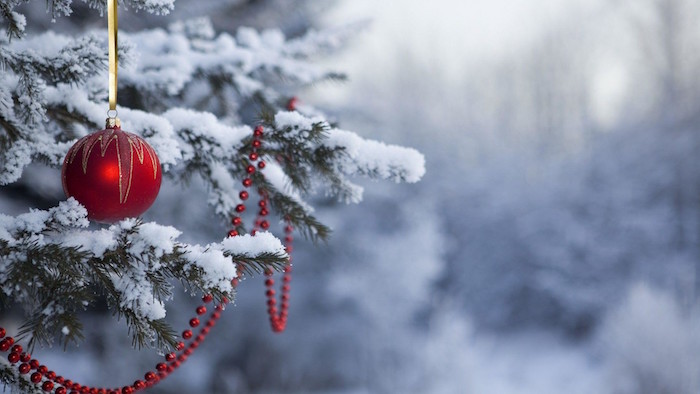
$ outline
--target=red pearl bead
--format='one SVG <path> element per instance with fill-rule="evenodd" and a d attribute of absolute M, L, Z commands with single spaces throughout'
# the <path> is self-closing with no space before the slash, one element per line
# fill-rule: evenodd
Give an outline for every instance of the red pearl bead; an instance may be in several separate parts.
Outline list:
<path fill-rule="evenodd" d="M 240 213 L 244 211 L 245 211 L 245 205 L 241 204 L 237 204 L 239 205 L 236 205 L 235 210 L 236 212 Z"/>
<path fill-rule="evenodd" d="M 54 380 L 56 377 L 56 373 L 53 371 L 48 371 L 46 374 L 47 379 L 52 380 Z"/>
<path fill-rule="evenodd" d="M 202 306 L 197 307 L 196 310 L 197 315 L 201 315 L 200 316 L 205 314 L 207 310 L 205 306 L 202 305 Z"/>
<path fill-rule="evenodd" d="M 285 228 L 285 232 L 288 233 L 294 232 L 293 231 L 293 227 L 291 225 L 287 225 Z"/>
<path fill-rule="evenodd" d="M 17 344 L 13 346 L 12 345 L 11 352 L 16 353 L 22 353 L 23 349 L 21 345 Z"/>
<path fill-rule="evenodd" d="M 25 352 L 20 355 L 20 361 L 25 362 L 29 362 L 31 358 L 31 355 Z"/>
<path fill-rule="evenodd" d="M 183 342 L 179 342 L 176 346 L 176 350 L 180 351 L 184 349 L 185 347 L 185 343 Z"/>
<path fill-rule="evenodd" d="M 266 166 L 266 165 L 265 161 L 260 161 L 258 164 L 258 168 L 260 169 L 264 169 Z"/>
<path fill-rule="evenodd" d="M 234 217 L 231 222 L 233 226 L 240 226 L 242 222 L 242 219 L 239 217 Z"/>
<path fill-rule="evenodd" d="M 212 302 L 213 298 L 214 297 L 210 294 L 207 294 L 202 297 L 202 301 L 206 303 Z"/>
<path fill-rule="evenodd" d="M 276 300 L 274 299 L 270 299 L 267 301 L 267 305 L 270 306 L 272 306 L 276 305 Z"/>
<path fill-rule="evenodd" d="M 167 364 L 163 363 L 159 363 L 156 365 L 156 369 L 159 371 L 165 371 L 167 368 Z"/>
<path fill-rule="evenodd" d="M 220 318 L 220 312 L 215 312 L 213 313 L 212 314 L 212 318 L 215 319 L 215 320 Z"/>
<path fill-rule="evenodd" d="M 240 200 L 247 200 L 249 197 L 249 193 L 246 191 L 244 190 L 239 193 Z"/>
<path fill-rule="evenodd" d="M 258 204 L 261 208 L 265 208 L 267 205 L 267 201 L 263 199 L 258 202 Z"/>
<path fill-rule="evenodd" d="M 276 293 L 274 289 L 270 289 L 266 291 L 266 296 L 269 297 L 273 297 Z"/>
<path fill-rule="evenodd" d="M 251 154 L 250 152 L 249 159 L 252 161 L 256 161 L 258 158 L 259 157 L 257 153 L 256 152 L 252 152 Z"/>
<path fill-rule="evenodd" d="M 200 322 L 198 318 L 195 317 L 195 318 L 190 319 L 189 323 L 190 327 L 194 327 L 192 328 L 199 326 Z"/>
<path fill-rule="evenodd" d="M 8 337 L 0 341 L 0 351 L 5 352 L 9 350 L 12 345 L 13 344 L 9 341 L 7 340 L 11 337 Z"/>
<path fill-rule="evenodd" d="M 176 354 L 172 352 L 170 353 L 169 353 L 165 356 L 165 360 L 169 362 L 171 362 L 175 360 L 176 358 Z"/>
<path fill-rule="evenodd" d="M 259 211 L 259 215 L 265 217 L 263 216 L 267 216 L 269 213 L 269 211 L 267 209 L 263 208 Z"/>
<path fill-rule="evenodd" d="M 156 374 L 152 371 L 148 371 L 144 376 L 147 381 L 152 381 L 156 379 L 157 378 Z"/>
<path fill-rule="evenodd" d="M 268 288 L 269 287 L 273 286 L 275 282 L 274 279 L 270 278 L 269 278 L 265 280 L 265 284 Z"/>
<path fill-rule="evenodd" d="M 187 360 L 187 356 L 185 354 L 181 354 L 179 355 L 177 360 L 182 363 L 183 362 Z"/>
<path fill-rule="evenodd" d="M 55 394 L 65 394 L 67 393 L 67 389 L 64 387 L 59 387 L 55 389 Z"/>
<path fill-rule="evenodd" d="M 261 142 L 260 141 L 256 139 L 257 140 L 253 140 L 252 145 L 255 148 L 259 148 L 261 146 Z"/>
<path fill-rule="evenodd" d="M 189 347 L 183 351 L 184 356 L 190 356 L 192 353 L 192 349 Z"/>
<path fill-rule="evenodd" d="M 33 359 L 29 361 L 29 363 L 33 370 L 39 368 L 39 361 L 35 359 Z"/>
<path fill-rule="evenodd" d="M 239 232 L 236 230 L 230 230 L 227 235 L 229 236 L 227 237 L 234 237 L 239 235 Z"/>
<path fill-rule="evenodd" d="M 19 366 L 19 370 L 21 374 L 26 374 L 31 370 L 31 366 L 27 363 L 23 363 Z"/>
<path fill-rule="evenodd" d="M 266 230 L 269 229 L 270 225 L 268 221 L 267 220 L 263 220 L 260 225 L 262 229 Z"/>
<path fill-rule="evenodd" d="M 289 235 L 288 234 L 285 238 L 285 242 L 287 242 L 288 243 L 293 241 L 293 237 Z"/>
<path fill-rule="evenodd" d="M 20 354 L 19 353 L 11 352 L 8 356 L 8 361 L 12 364 L 19 362 L 20 356 Z"/>
<path fill-rule="evenodd" d="M 289 100 L 286 107 L 288 111 L 295 111 L 299 101 L 297 97 L 293 97 L 289 99 Z"/>
<path fill-rule="evenodd" d="M 139 390 L 140 390 L 146 387 L 145 386 L 144 382 L 140 380 L 136 380 L 133 385 L 134 389 Z"/>
<path fill-rule="evenodd" d="M 63 382 L 64 386 L 68 389 L 70 389 L 72 388 L 72 384 L 73 384 L 72 380 L 68 379 L 70 380 L 66 380 Z"/>
<path fill-rule="evenodd" d="M 192 336 L 193 335 L 191 330 L 188 329 L 188 330 L 183 331 L 182 336 L 184 339 L 189 340 Z"/>
<path fill-rule="evenodd" d="M 1 338 L 5 337 L 6 333 L 6 330 L 4 328 L 0 327 L 0 338 Z"/>
<path fill-rule="evenodd" d="M 252 184 L 252 180 L 249 178 L 245 178 L 244 180 L 243 178 L 242 184 L 246 187 L 250 187 Z"/>
<path fill-rule="evenodd" d="M 254 136 L 259 137 L 263 134 L 264 129 L 263 126 L 258 125 L 254 130 Z"/>
<path fill-rule="evenodd" d="M 122 389 L 122 394 L 132 394 L 133 392 L 133 391 L 132 387 L 128 386 L 124 386 Z"/>
<path fill-rule="evenodd" d="M 30 379 L 34 384 L 38 383 L 42 380 L 43 376 L 42 374 L 38 372 L 34 372 L 31 376 Z"/>
<path fill-rule="evenodd" d="M 43 374 L 47 374 L 48 368 L 44 365 L 40 365 L 38 369 L 38 373 L 39 372 Z"/>
<path fill-rule="evenodd" d="M 205 335 L 202 333 L 203 334 L 199 334 L 195 339 L 197 343 L 201 343 L 205 338 Z"/>
<path fill-rule="evenodd" d="M 45 381 L 42 385 L 42 389 L 47 392 L 52 391 L 54 387 L 54 383 L 50 381 Z"/>
<path fill-rule="evenodd" d="M 256 169 L 255 170 L 255 166 L 251 165 L 248 165 L 246 169 L 246 171 L 249 175 L 250 174 L 254 173 Z"/>
<path fill-rule="evenodd" d="M 64 382 L 64 378 L 62 376 L 58 376 L 53 379 L 56 383 L 63 384 Z"/>
<path fill-rule="evenodd" d="M 229 304 L 228 303 L 229 301 L 227 297 L 222 297 L 221 300 L 221 305 Z"/>
<path fill-rule="evenodd" d="M 208 335 L 209 331 L 210 333 L 210 328 L 206 326 L 201 330 L 201 333 L 204 335 Z"/>
<path fill-rule="evenodd" d="M 215 324 L 215 320 L 209 320 L 208 322 L 207 320 L 206 327 L 208 327 L 209 328 L 214 326 Z"/>

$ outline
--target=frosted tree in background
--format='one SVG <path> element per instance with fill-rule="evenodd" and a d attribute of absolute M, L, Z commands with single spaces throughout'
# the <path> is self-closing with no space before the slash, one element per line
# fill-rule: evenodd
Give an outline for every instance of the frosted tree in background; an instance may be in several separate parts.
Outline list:
<path fill-rule="evenodd" d="M 234 296 L 234 282 L 242 272 L 259 272 L 286 267 L 289 250 L 269 232 L 244 235 L 252 229 L 243 222 L 248 187 L 263 195 L 282 222 L 313 240 L 325 239 L 331 230 L 317 219 L 306 197 L 318 191 L 347 202 L 360 202 L 363 189 L 349 179 L 356 176 L 416 183 L 424 173 L 423 157 L 414 150 L 368 140 L 329 123 L 318 109 L 298 105 L 290 91 L 322 81 L 344 79 L 343 75 L 313 64 L 313 58 L 337 50 L 355 29 L 308 32 L 290 40 L 278 30 L 258 31 L 241 27 L 235 34 L 217 33 L 207 18 L 170 23 L 167 29 L 149 29 L 121 35 L 120 105 L 118 109 L 123 128 L 144 138 L 157 151 L 165 178 L 184 187 L 193 178 L 207 189 L 207 203 L 221 219 L 226 239 L 203 246 L 178 240 L 180 230 L 139 219 L 126 219 L 107 227 L 88 223 L 86 209 L 73 199 L 22 214 L 0 216 L 0 295 L 5 306 L 20 306 L 25 319 L 17 336 L 8 332 L 0 347 L 7 360 L 0 368 L 2 382 L 21 392 L 50 391 L 60 394 L 76 388 L 30 361 L 27 352 L 37 345 L 80 343 L 85 335 L 80 313 L 103 303 L 125 321 L 135 347 L 153 347 L 169 355 L 181 345 L 179 335 L 166 321 L 166 302 L 172 298 L 177 280 L 194 293 L 210 295 L 219 303 L 216 313 Z M 0 185 L 24 185 L 11 191 L 32 189 L 41 179 L 30 174 L 39 171 L 59 177 L 57 170 L 35 170 L 39 167 L 58 168 L 75 140 L 103 127 L 106 107 L 106 40 L 101 30 L 69 35 L 52 32 L 30 33 L 31 25 L 14 0 L 0 0 L 0 14 L 5 22 L 0 41 L 0 59 L 5 71 L 0 78 Z M 174 10 L 174 1 L 129 0 L 121 5 L 160 16 Z M 48 1 L 48 13 L 56 19 L 71 17 L 72 1 Z M 105 10 L 105 1 L 86 1 L 96 21 Z M 123 393 L 141 389 L 142 385 L 124 382 Z M 254 226 L 265 230 L 275 224 L 263 219 Z"/>

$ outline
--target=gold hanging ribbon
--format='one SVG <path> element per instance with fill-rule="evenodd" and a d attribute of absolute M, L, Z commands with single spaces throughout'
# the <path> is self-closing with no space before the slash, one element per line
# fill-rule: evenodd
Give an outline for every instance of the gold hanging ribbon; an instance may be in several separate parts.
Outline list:
<path fill-rule="evenodd" d="M 117 0 L 108 0 L 108 8 L 107 12 L 108 20 L 108 29 L 109 61 L 109 111 L 116 111 L 117 97 L 117 70 L 118 66 L 117 41 L 117 23 L 118 19 L 117 14 Z"/>

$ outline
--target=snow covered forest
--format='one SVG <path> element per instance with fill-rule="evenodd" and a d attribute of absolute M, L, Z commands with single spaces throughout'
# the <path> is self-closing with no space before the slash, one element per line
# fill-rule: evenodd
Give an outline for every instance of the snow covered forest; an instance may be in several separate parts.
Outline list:
<path fill-rule="evenodd" d="M 189 362 L 149 393 L 516 393 L 687 394 L 700 392 L 700 167 L 700 4 L 693 0 L 569 0 L 497 1 L 247 0 L 179 0 L 145 2 L 161 9 L 153 14 L 129 1 L 119 17 L 126 49 L 144 45 L 156 54 L 147 65 L 126 57 L 121 98 L 137 107 L 149 102 L 154 113 L 164 113 L 172 103 L 142 94 L 141 88 L 176 89 L 201 69 L 214 70 L 239 55 L 231 42 L 245 43 L 262 63 L 281 53 L 289 55 L 280 81 L 263 72 L 218 93 L 236 95 L 235 106 L 220 97 L 202 97 L 200 85 L 176 98 L 207 103 L 226 121 L 252 124 L 259 114 L 253 112 L 253 92 L 265 84 L 276 98 L 297 96 L 299 109 L 311 118 L 324 112 L 340 144 L 360 143 L 341 131 L 354 130 L 363 138 L 416 148 L 425 155 L 426 173 L 418 184 L 352 179 L 338 196 L 315 195 L 310 201 L 316 217 L 333 230 L 325 244 L 299 238 L 294 245 L 294 277 L 288 327 L 283 334 L 271 333 L 266 317 L 264 276 L 243 279 L 236 300 Z M 106 304 L 83 313 L 85 341 L 78 346 L 37 348 L 34 355 L 68 375 L 97 384 L 116 385 L 151 367 L 159 356 L 150 350 L 131 350 L 132 337 Z M 165 180 L 156 203 L 143 219 L 180 229 L 179 241 L 205 245 L 219 241 L 229 228 L 216 215 L 235 205 L 221 194 L 207 193 L 207 178 L 197 175 L 185 183 Z M 14 18 L 30 38 L 12 41 L 13 49 L 42 48 L 44 39 L 63 44 L 66 36 L 104 29 L 104 21 L 93 0 L 72 2 L 70 16 L 55 6 L 66 2 L 16 1 L 26 20 Z M 49 209 L 65 199 L 56 170 L 36 162 L 10 174 L 20 179 L 0 188 L 0 213 L 15 216 L 33 208 Z M 70 97 L 79 115 L 99 124 L 105 112 L 86 103 L 104 87 L 90 83 L 82 90 L 70 85 L 49 95 L 49 100 Z M 168 319 L 185 322 L 198 299 L 178 290 L 167 303 Z M 167 118 L 174 129 L 201 126 L 224 130 L 217 120 L 174 111 Z M 413 161 L 373 168 L 403 168 L 405 172 L 380 174 L 379 178 L 417 181 L 422 170 L 416 156 Z M 156 52 L 173 35 L 202 38 L 208 56 L 198 57 L 179 41 L 161 53 Z M 20 308 L 7 308 L 0 315 L 0 325 L 15 332 L 23 317 Z M 178 151 L 165 134 L 160 140 L 166 165 L 195 152 Z M 161 121 L 134 110 L 119 116 L 147 129 Z M 54 146 L 38 153 L 46 161 L 56 160 Z M 284 38 L 312 43 L 314 54 Z M 356 157 L 345 168 L 373 164 Z"/>

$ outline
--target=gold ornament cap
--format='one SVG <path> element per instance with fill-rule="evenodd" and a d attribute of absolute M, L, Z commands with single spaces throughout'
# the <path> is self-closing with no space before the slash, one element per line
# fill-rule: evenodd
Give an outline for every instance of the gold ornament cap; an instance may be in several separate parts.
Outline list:
<path fill-rule="evenodd" d="M 115 117 L 114 118 L 110 117 L 106 119 L 106 125 L 105 127 L 106 129 L 111 128 L 121 128 L 121 123 L 119 118 Z"/>

